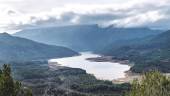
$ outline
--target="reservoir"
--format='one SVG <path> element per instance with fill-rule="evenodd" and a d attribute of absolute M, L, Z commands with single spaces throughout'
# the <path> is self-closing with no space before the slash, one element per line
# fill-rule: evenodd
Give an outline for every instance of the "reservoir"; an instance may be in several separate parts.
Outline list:
<path fill-rule="evenodd" d="M 131 68 L 130 67 L 129 65 L 119 64 L 121 63 L 107 62 L 95 62 L 87 60 L 85 59 L 90 58 L 98 57 L 101 55 L 91 53 L 89 52 L 82 52 L 80 56 L 69 57 L 63 58 L 54 59 L 50 59 L 49 62 L 52 62 L 54 65 L 56 61 L 56 64 L 60 64 L 61 66 L 65 66 L 73 68 L 80 68 L 86 70 L 87 73 L 92 74 L 98 79 L 107 80 L 113 80 L 121 78 L 124 78 L 125 76 L 125 71 L 127 71 Z"/>

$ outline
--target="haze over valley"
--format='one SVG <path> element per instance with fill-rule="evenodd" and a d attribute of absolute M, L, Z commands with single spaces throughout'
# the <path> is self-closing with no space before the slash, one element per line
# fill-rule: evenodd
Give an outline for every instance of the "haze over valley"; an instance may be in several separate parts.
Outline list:
<path fill-rule="evenodd" d="M 0 96 L 169 96 L 170 92 L 170 80 L 169 76 L 170 70 L 170 17 L 169 7 L 170 5 L 170 0 L 107 0 L 60 0 L 0 0 L 0 64 Z"/>

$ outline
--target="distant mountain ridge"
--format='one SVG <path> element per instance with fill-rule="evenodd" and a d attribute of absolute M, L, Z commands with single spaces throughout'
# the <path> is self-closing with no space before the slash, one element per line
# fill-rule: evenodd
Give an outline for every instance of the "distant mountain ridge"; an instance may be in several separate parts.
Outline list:
<path fill-rule="evenodd" d="M 148 36 L 156 35 L 162 32 L 159 30 L 152 30 L 148 28 L 118 28 L 110 27 L 102 28 L 97 25 L 76 25 L 72 26 L 54 27 L 43 28 L 35 29 L 24 30 L 19 32 L 13 35 L 26 38 L 40 42 L 48 44 L 63 46 L 65 46 L 72 49 L 80 51 L 93 51 L 97 49 L 100 49 L 107 45 L 120 40 L 126 40 L 142 38 Z"/>
<path fill-rule="evenodd" d="M 0 36 L 0 61 L 27 61 L 32 60 L 47 59 L 52 58 L 67 57 L 71 56 L 78 55 L 78 53 L 70 49 L 64 47 L 49 45 L 44 44 L 35 42 L 35 41 L 30 40 L 18 37 L 12 36 L 7 33 L 1 33 Z"/>

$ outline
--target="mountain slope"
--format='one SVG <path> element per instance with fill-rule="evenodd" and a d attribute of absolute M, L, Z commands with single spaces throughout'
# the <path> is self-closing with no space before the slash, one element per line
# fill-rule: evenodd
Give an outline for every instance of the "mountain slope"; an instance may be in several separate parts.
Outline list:
<path fill-rule="evenodd" d="M 118 48 L 113 48 L 108 50 L 104 49 L 102 54 L 109 55 L 116 57 L 120 59 L 127 59 L 133 62 L 135 62 L 135 65 L 130 69 L 135 72 L 140 72 L 147 71 L 153 69 L 157 69 L 163 72 L 170 72 L 170 37 L 170 31 L 167 31 L 153 37 L 149 37 L 145 42 L 140 42 L 144 40 L 138 40 L 138 43 L 128 44 L 123 46 L 123 45 Z"/>
<path fill-rule="evenodd" d="M 43 28 L 36 29 L 24 30 L 16 33 L 15 36 L 18 36 L 41 42 L 48 44 L 63 46 L 65 46 L 72 49 L 80 51 L 93 51 L 97 49 L 100 49 L 107 45 L 117 41 L 120 40 L 125 40 L 142 38 L 148 36 L 156 35 L 160 33 L 162 31 L 158 30 L 153 30 L 146 28 L 116 28 L 112 27 L 102 28 L 96 25 L 76 25 L 74 26 L 53 27 Z"/>
<path fill-rule="evenodd" d="M 6 33 L 2 33 L 1 35 L 0 33 L 0 61 L 22 61 L 29 60 L 46 59 L 51 58 L 64 57 L 71 56 L 79 54 L 78 53 L 71 50 L 67 48 L 63 47 L 48 45 L 40 43 L 35 42 L 31 40 L 26 39 L 18 37 L 15 37 L 10 35 Z"/>

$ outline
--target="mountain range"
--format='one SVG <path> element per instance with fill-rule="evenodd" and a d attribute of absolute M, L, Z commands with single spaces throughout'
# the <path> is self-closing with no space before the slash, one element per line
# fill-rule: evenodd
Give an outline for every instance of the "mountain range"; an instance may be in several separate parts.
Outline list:
<path fill-rule="evenodd" d="M 23 30 L 13 35 L 18 36 L 41 42 L 48 44 L 60 45 L 61 46 L 66 46 L 75 50 L 80 51 L 91 51 L 99 54 L 112 56 L 114 58 L 112 59 L 128 60 L 134 63 L 134 66 L 131 67 L 131 71 L 139 73 L 155 69 L 164 72 L 170 72 L 170 64 L 169 66 L 170 60 L 170 50 L 170 31 L 163 32 L 165 31 L 161 30 L 155 30 L 147 28 L 118 28 L 110 27 L 102 28 L 96 25 L 77 25 L 73 26 L 53 27 L 47 28 L 31 29 L 27 30 Z"/>
<path fill-rule="evenodd" d="M 71 56 L 78 55 L 78 53 L 68 48 L 57 46 L 44 44 L 40 43 L 30 40 L 14 36 L 10 35 L 7 33 L 1 33 L 0 36 L 0 61 L 27 61 L 34 60 L 47 59 L 52 58 L 67 57 Z"/>
<path fill-rule="evenodd" d="M 75 50 L 78 51 L 93 51 L 104 48 L 104 46 L 106 46 L 115 42 L 122 40 L 129 40 L 143 38 L 149 36 L 157 35 L 158 34 L 162 32 L 161 30 L 152 30 L 148 28 L 122 28 L 108 27 L 104 28 L 100 27 L 97 25 L 74 25 L 70 26 L 54 27 L 43 28 L 23 30 L 13 35 L 26 38 L 33 40 L 44 43 L 49 44 L 60 46 L 64 46 Z"/>

